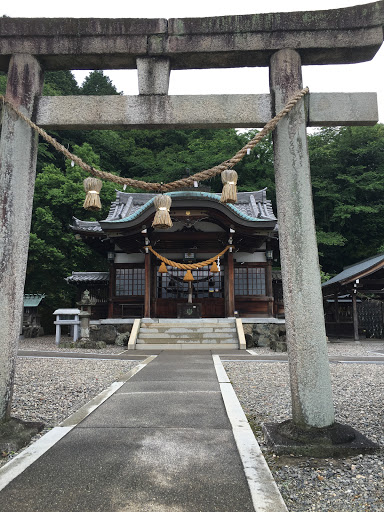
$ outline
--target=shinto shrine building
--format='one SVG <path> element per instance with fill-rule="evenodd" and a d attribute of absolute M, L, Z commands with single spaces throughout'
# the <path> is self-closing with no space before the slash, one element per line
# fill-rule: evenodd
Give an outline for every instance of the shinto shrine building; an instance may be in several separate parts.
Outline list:
<path fill-rule="evenodd" d="M 101 318 L 129 318 L 140 317 L 173 318 L 191 315 L 198 317 L 231 317 L 237 314 L 241 317 L 273 317 L 279 313 L 273 294 L 272 271 L 273 249 L 277 250 L 277 220 L 264 190 L 238 193 L 236 204 L 224 204 L 220 202 L 220 195 L 196 189 L 168 193 L 172 199 L 170 214 L 173 226 L 167 229 L 152 228 L 155 212 L 154 199 L 157 194 L 143 193 L 129 193 L 118 191 L 107 218 L 99 222 L 83 221 L 75 218 L 72 227 L 76 235 L 93 248 L 107 257 L 110 263 L 110 272 L 73 273 L 67 280 L 90 290 L 99 300 L 94 316 Z M 215 261 L 218 269 L 212 273 L 212 265 L 192 270 L 193 281 L 184 281 L 186 271 L 167 264 L 163 272 L 158 272 L 161 261 L 157 255 L 176 263 L 197 263 L 214 257 L 226 249 L 224 255 Z"/>

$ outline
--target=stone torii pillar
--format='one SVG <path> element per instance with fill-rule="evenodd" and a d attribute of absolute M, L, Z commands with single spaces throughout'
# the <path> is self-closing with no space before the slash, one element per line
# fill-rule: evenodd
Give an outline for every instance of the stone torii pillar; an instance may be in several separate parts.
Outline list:
<path fill-rule="evenodd" d="M 1 317 L 0 328 L 0 423 L 9 418 L 16 357 L 20 327 L 20 316 L 23 305 L 24 284 L 28 252 L 38 142 L 36 133 L 8 107 L 4 106 L 0 146 L 0 310 Z M 39 62 L 31 55 L 17 54 L 12 57 L 9 63 L 6 99 L 14 105 L 27 116 L 31 117 L 34 111 L 36 97 L 41 94 L 43 83 L 43 74 Z"/>
<path fill-rule="evenodd" d="M 279 223 L 279 233 L 284 299 L 288 345 L 292 401 L 293 422 L 299 426 L 326 427 L 334 424 L 334 415 L 327 348 L 314 217 L 309 159 L 306 132 L 306 116 L 304 102 L 300 102 L 288 116 L 280 121 L 274 133 L 274 156 L 277 208 Z M 272 55 L 270 67 L 270 83 L 276 111 L 281 110 L 294 92 L 302 88 L 300 55 L 294 50 L 284 49 Z"/>
<path fill-rule="evenodd" d="M 300 102 L 278 125 L 274 133 L 274 158 L 277 210 L 279 222 L 279 241 L 281 259 L 284 301 L 286 317 L 287 342 L 292 406 L 292 419 L 279 424 L 264 424 L 265 437 L 274 447 L 276 452 L 320 456 L 330 456 L 344 452 L 352 453 L 356 450 L 375 450 L 375 445 L 351 427 L 335 423 L 330 372 L 327 349 L 323 305 L 313 206 L 310 167 L 306 131 L 306 114 L 304 102 Z M 295 92 L 302 89 L 301 62 L 299 53 L 293 49 L 282 49 L 272 55 L 270 65 L 270 88 L 276 112 L 280 111 Z"/>

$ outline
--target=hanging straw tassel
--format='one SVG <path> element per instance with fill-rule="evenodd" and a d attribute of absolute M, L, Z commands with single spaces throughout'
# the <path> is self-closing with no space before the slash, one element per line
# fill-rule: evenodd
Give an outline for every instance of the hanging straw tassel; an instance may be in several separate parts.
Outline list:
<path fill-rule="evenodd" d="M 169 213 L 172 202 L 171 196 L 166 195 L 160 195 L 155 197 L 154 204 L 156 208 L 156 213 L 151 227 L 162 229 L 166 229 L 173 226 L 173 224 Z"/>
<path fill-rule="evenodd" d="M 96 178 L 92 177 L 88 177 L 83 182 L 86 193 L 86 197 L 83 206 L 84 209 L 93 211 L 97 211 L 101 210 L 101 203 L 99 194 L 101 189 L 103 185 L 102 181 Z"/>
<path fill-rule="evenodd" d="M 162 262 L 158 270 L 159 273 L 166 273 L 168 272 L 166 266 L 164 262 Z"/>
<path fill-rule="evenodd" d="M 187 271 L 183 279 L 183 281 L 194 281 L 194 278 L 191 272 L 191 270 L 187 270 Z"/>
<path fill-rule="evenodd" d="M 215 260 L 210 268 L 210 272 L 213 273 L 217 273 L 219 272 L 216 261 Z"/>
<path fill-rule="evenodd" d="M 225 203 L 231 203 L 233 204 L 237 202 L 237 189 L 236 185 L 237 185 L 238 176 L 237 172 L 231 169 L 227 169 L 222 172 L 221 175 L 222 182 L 224 186 L 223 187 L 222 193 L 221 197 L 220 202 Z"/>

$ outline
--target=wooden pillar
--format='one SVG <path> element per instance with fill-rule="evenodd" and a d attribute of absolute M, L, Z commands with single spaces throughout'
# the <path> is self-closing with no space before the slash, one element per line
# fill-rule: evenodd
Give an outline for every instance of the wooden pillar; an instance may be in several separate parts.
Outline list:
<path fill-rule="evenodd" d="M 355 287 L 352 291 L 352 306 L 353 320 L 354 336 L 354 340 L 359 342 L 358 324 L 357 300 L 357 291 Z"/>
<path fill-rule="evenodd" d="M 150 318 L 151 312 L 151 307 L 150 309 L 151 301 L 151 255 L 148 249 L 146 249 L 145 258 L 145 287 L 144 310 L 144 318 Z"/>
<path fill-rule="evenodd" d="M 306 132 L 306 115 L 304 101 L 300 101 L 284 119 L 279 122 L 274 133 L 274 160 L 281 260 L 291 388 L 293 423 L 300 427 L 326 427 L 334 424 L 334 413 L 324 319 L 321 285 L 313 209 L 312 190 Z M 302 89 L 301 68 L 301 61 L 299 53 L 292 49 L 283 49 L 272 55 L 270 65 L 270 86 L 276 112 L 280 111 L 291 97 Z"/>
<path fill-rule="evenodd" d="M 4 105 L 0 146 L 0 309 L 1 314 L 0 329 L 0 422 L 9 418 L 13 386 L 16 356 L 23 305 L 23 298 L 34 190 L 38 141 L 37 134 L 6 105 Z M 43 82 L 43 73 L 38 61 L 32 55 L 18 54 L 11 57 L 8 72 L 6 99 L 18 108 L 24 115 L 31 117 L 34 110 L 36 97 L 41 93 Z"/>
<path fill-rule="evenodd" d="M 225 270 L 225 279 L 226 287 L 225 291 L 226 309 L 226 317 L 234 317 L 235 306 L 234 283 L 234 266 L 233 253 L 231 248 L 227 253 L 226 263 Z"/>
<path fill-rule="evenodd" d="M 272 261 L 268 261 L 267 263 L 266 272 L 266 294 L 268 297 L 267 311 L 268 317 L 272 317 L 274 316 L 273 311 L 274 299 L 273 295 L 272 276 Z"/>
<path fill-rule="evenodd" d="M 334 313 L 335 321 L 338 325 L 339 321 L 339 309 L 338 296 L 338 292 L 335 292 L 334 295 Z"/>
<path fill-rule="evenodd" d="M 108 307 L 108 318 L 113 318 L 114 314 L 113 312 L 114 308 L 114 304 L 113 299 L 115 291 L 116 283 L 116 274 L 114 264 L 111 264 L 110 267 L 110 273 L 109 271 L 110 277 L 109 286 Z"/>

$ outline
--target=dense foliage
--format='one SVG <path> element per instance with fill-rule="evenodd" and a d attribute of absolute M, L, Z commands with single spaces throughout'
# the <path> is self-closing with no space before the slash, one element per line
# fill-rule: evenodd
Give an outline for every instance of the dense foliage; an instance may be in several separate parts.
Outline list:
<path fill-rule="evenodd" d="M 330 273 L 339 272 L 343 267 L 359 261 L 384 250 L 384 204 L 383 200 L 384 184 L 384 124 L 371 127 L 348 127 L 323 129 L 309 138 L 315 213 L 321 261 L 324 270 Z"/>
<path fill-rule="evenodd" d="M 384 250 L 384 204 L 382 200 L 384 187 L 384 125 L 371 127 L 324 128 L 309 136 L 314 201 L 321 265 L 326 274 L 338 273 L 343 267 Z M 76 241 L 69 227 L 73 216 L 86 220 L 105 218 L 109 205 L 115 195 L 113 183 L 104 183 L 102 191 L 103 212 L 96 215 L 82 210 L 84 195 L 82 182 L 86 174 L 45 143 L 40 142 L 26 288 L 26 293 L 42 292 L 48 294 L 45 303 L 50 309 L 69 304 L 73 298 L 73 291 L 63 280 L 73 271 L 106 269 L 105 261 L 83 244 Z M 88 163 L 105 170 L 125 176 L 147 180 L 168 182 L 210 167 L 230 157 L 254 135 L 254 130 L 240 133 L 233 129 L 223 130 L 196 130 L 187 130 L 73 131 L 51 133 Z M 239 190 L 256 190 L 267 187 L 276 212 L 272 140 L 268 138 L 263 141 L 236 168 L 239 174 Z M 47 95 L 102 94 L 119 94 L 109 79 L 100 71 L 92 72 L 80 87 L 70 71 L 46 72 L 44 90 Z M 208 183 L 215 192 L 222 188 L 219 176 Z M 0 74 L 0 94 L 5 91 L 6 77 Z"/>

